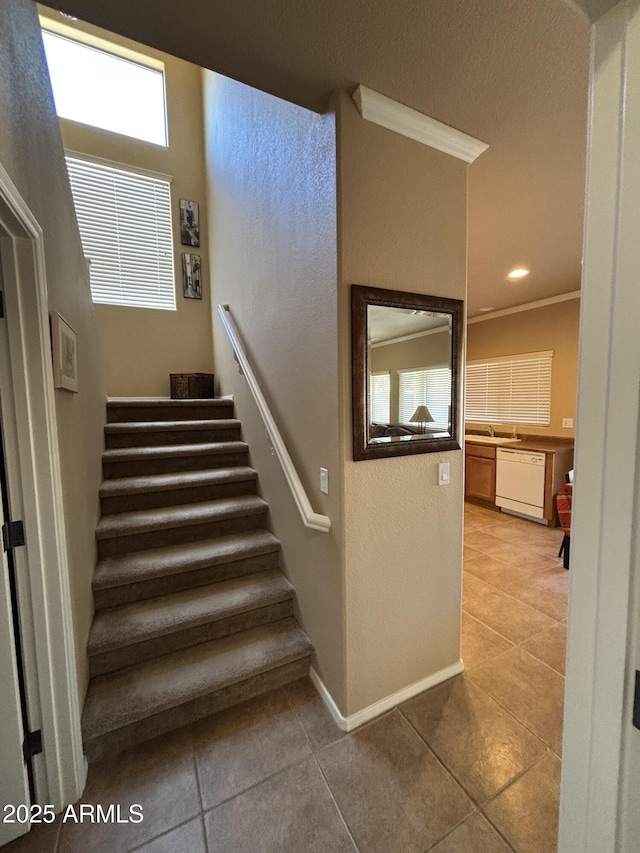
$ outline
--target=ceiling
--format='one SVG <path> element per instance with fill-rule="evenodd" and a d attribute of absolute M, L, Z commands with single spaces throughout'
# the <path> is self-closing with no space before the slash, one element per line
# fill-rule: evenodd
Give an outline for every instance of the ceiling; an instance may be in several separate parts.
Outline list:
<path fill-rule="evenodd" d="M 378 344 L 410 336 L 415 336 L 438 330 L 451 329 L 451 315 L 411 309 L 405 309 L 388 306 L 369 305 L 367 309 L 367 330 L 369 343 Z"/>
<path fill-rule="evenodd" d="M 491 147 L 469 168 L 468 314 L 473 317 L 482 306 L 502 309 L 576 290 L 580 285 L 587 108 L 589 21 L 583 9 L 594 16 L 612 4 L 611 0 L 269 0 L 192 0 L 187 4 L 169 0 L 49 0 L 49 4 L 100 26 L 224 74 L 308 108 L 321 112 L 334 89 L 352 90 L 360 83 L 485 142 Z M 531 269 L 530 275 L 514 284 L 505 275 L 517 265 Z"/>

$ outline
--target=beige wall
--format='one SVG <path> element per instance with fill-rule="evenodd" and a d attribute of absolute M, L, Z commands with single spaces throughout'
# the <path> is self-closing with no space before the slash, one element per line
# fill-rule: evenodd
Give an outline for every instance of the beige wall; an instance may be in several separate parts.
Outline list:
<path fill-rule="evenodd" d="M 320 116 L 209 72 L 205 73 L 205 115 L 209 182 L 210 242 L 217 248 L 212 258 L 214 303 L 228 302 L 263 391 L 315 510 L 330 517 L 333 529 L 327 534 L 304 528 L 277 460 L 272 456 L 258 412 L 233 359 L 230 344 L 215 312 L 215 359 L 220 392 L 235 394 L 236 407 L 264 495 L 269 502 L 272 526 L 282 543 L 282 566 L 295 585 L 299 617 L 315 647 L 314 666 L 340 706 L 344 695 L 344 630 L 342 578 L 340 568 L 340 460 L 338 450 L 338 395 L 336 294 L 335 122 L 333 115 Z M 329 469 L 330 495 L 319 492 L 319 467 Z"/>
<path fill-rule="evenodd" d="M 72 597 L 80 698 L 84 697 L 88 676 L 86 646 L 93 610 L 91 582 L 96 560 L 95 527 L 98 517 L 98 487 L 101 479 L 100 458 L 103 446 L 104 402 L 105 394 L 97 332 L 84 259 L 81 248 L 67 177 L 59 128 L 51 98 L 35 5 L 29 0 L 4 0 L 0 5 L 0 55 L 8 60 L 0 63 L 0 160 L 43 229 L 49 310 L 59 312 L 77 332 L 79 394 L 59 390 L 55 391 L 70 581 Z"/>
<path fill-rule="evenodd" d="M 169 396 L 169 374 L 173 372 L 212 372 L 211 310 L 204 149 L 201 70 L 196 66 L 81 22 L 75 22 L 69 26 L 164 62 L 169 136 L 169 144 L 166 148 L 66 120 L 61 119 L 63 141 L 66 149 L 169 175 L 173 178 L 171 186 L 176 280 L 176 312 L 97 304 L 95 309 L 104 356 L 107 394 L 111 396 Z M 201 248 L 181 247 L 178 213 L 179 198 L 197 201 L 200 207 Z M 194 252 L 202 257 L 203 300 L 185 299 L 182 294 L 181 255 L 183 251 Z M 44 16 L 60 20 L 57 13 L 42 8 Z"/>
<path fill-rule="evenodd" d="M 347 693 L 344 713 L 351 714 L 459 662 L 463 487 L 461 451 L 352 462 L 349 288 L 352 283 L 465 299 L 466 254 L 466 164 L 361 119 L 351 99 L 342 92 L 338 101 L 339 270 L 341 447 L 344 470 L 343 526 L 347 640 Z M 437 465 L 442 461 L 450 462 L 451 486 L 437 487 Z"/>
<path fill-rule="evenodd" d="M 390 422 L 399 423 L 399 376 L 398 371 L 405 369 L 415 369 L 444 364 L 450 364 L 450 352 L 451 338 L 449 332 L 445 331 L 420 337 L 412 340 L 371 347 L 370 355 L 370 368 L 372 372 L 390 372 Z"/>
<path fill-rule="evenodd" d="M 552 350 L 554 354 L 552 365 L 551 423 L 549 427 L 518 425 L 518 430 L 526 434 L 571 437 L 575 436 L 575 429 L 562 428 L 562 418 L 575 418 L 578 356 L 578 343 L 580 300 L 574 299 L 557 304 L 511 314 L 507 316 L 469 324 L 467 332 L 467 359 L 472 360 L 532 352 Z"/>

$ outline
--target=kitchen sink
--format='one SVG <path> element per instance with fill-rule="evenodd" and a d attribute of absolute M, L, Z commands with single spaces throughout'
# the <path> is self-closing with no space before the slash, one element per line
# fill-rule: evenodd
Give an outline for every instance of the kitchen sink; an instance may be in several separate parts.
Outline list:
<path fill-rule="evenodd" d="M 517 439 L 505 437 L 499 437 L 493 436 L 493 437 L 481 435 L 465 434 L 465 441 L 468 441 L 476 443 L 497 446 L 519 442 L 522 439 Z"/>

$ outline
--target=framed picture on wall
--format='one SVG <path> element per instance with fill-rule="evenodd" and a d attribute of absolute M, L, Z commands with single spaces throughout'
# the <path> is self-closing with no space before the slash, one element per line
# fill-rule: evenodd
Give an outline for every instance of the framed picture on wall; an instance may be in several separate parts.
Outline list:
<path fill-rule="evenodd" d="M 197 299 L 202 299 L 201 266 L 201 259 L 199 255 L 188 253 L 182 253 L 183 296 L 186 298 Z"/>
<path fill-rule="evenodd" d="M 200 247 L 199 207 L 197 202 L 180 199 L 180 220 L 181 244 L 194 247 Z"/>
<path fill-rule="evenodd" d="M 77 393 L 78 387 L 77 338 L 75 331 L 69 325 L 58 313 L 51 313 L 51 325 L 53 360 L 54 387 L 68 390 Z"/>

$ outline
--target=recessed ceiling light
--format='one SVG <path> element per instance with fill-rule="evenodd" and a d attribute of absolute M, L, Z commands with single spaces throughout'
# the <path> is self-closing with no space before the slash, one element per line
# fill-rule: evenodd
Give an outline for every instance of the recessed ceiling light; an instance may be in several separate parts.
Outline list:
<path fill-rule="evenodd" d="M 479 311 L 479 313 L 484 313 L 491 312 L 495 310 L 494 307 L 483 307 L 478 309 Z"/>
<path fill-rule="evenodd" d="M 517 268 L 508 273 L 508 278 L 513 280 L 522 278 L 528 275 L 530 271 L 524 268 Z"/>

